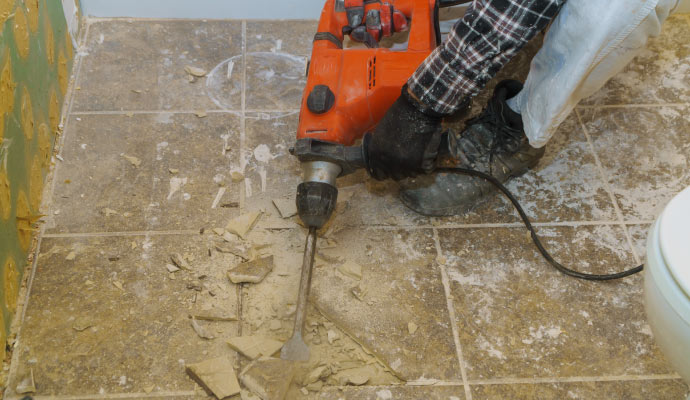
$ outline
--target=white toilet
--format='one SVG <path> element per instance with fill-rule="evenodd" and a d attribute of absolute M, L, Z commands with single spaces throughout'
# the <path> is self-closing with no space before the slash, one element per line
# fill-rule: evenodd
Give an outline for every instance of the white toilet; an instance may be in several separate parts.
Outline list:
<path fill-rule="evenodd" d="M 656 341 L 670 363 L 686 382 L 690 385 L 690 186 L 671 200 L 654 224 L 648 236 L 644 283 L 646 313 Z"/>

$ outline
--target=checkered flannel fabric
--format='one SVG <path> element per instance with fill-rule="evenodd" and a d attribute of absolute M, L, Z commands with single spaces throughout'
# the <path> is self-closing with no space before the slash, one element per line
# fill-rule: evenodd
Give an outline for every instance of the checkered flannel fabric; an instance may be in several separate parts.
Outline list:
<path fill-rule="evenodd" d="M 408 89 L 428 108 L 440 114 L 452 114 L 467 97 L 475 96 L 498 71 L 538 32 L 544 29 L 557 14 L 566 0 L 474 0 L 461 20 L 456 23 L 445 41 L 428 56 L 408 81 Z"/>

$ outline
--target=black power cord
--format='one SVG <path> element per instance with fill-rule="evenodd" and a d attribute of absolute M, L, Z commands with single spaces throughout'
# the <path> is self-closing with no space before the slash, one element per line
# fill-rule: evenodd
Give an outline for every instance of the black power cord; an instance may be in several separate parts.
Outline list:
<path fill-rule="evenodd" d="M 529 231 L 532 239 L 541 254 L 547 262 L 559 271 L 569 276 L 585 280 L 604 281 L 623 278 L 637 273 L 643 270 L 643 265 L 638 266 L 621 272 L 609 274 L 593 274 L 580 272 L 567 268 L 555 260 L 545 248 L 542 243 L 525 212 L 513 194 L 500 182 L 495 177 L 479 171 L 457 167 L 443 167 L 433 170 L 436 172 L 463 174 L 478 177 L 488 181 L 501 191 L 511 202 L 519 214 L 524 224 Z"/>

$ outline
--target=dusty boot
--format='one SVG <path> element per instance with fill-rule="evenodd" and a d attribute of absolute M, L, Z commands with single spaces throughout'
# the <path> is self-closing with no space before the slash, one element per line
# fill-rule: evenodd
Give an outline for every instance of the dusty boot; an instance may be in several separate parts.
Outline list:
<path fill-rule="evenodd" d="M 462 133 L 453 132 L 449 133 L 448 148 L 456 166 L 476 170 L 490 174 L 502 182 L 521 175 L 536 165 L 544 153 L 544 148 L 534 148 L 530 146 L 524 131 L 520 114 L 514 112 L 506 105 L 506 100 L 516 95 L 522 88 L 522 83 L 512 80 L 505 80 L 498 84 L 487 106 L 478 117 L 468 120 Z M 400 196 L 403 203 L 414 211 L 427 216 L 445 216 L 462 214 L 468 211 L 481 200 L 495 191 L 494 185 L 482 179 L 460 174 L 439 173 L 410 181 L 403 185 Z"/>

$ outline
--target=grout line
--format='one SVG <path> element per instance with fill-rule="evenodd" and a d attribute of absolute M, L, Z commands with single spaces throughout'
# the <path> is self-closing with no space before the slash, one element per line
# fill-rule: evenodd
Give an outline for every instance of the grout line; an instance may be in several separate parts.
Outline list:
<path fill-rule="evenodd" d="M 163 397 L 165 398 L 195 396 L 197 393 L 193 391 L 164 391 L 166 392 L 136 393 L 124 393 L 102 394 L 69 395 L 48 395 L 44 396 L 40 395 L 36 395 L 32 396 L 32 399 L 37 400 L 84 400 L 107 399 L 133 399 L 159 397 Z M 24 398 L 24 396 L 17 396 L 15 397 L 8 397 L 9 400 Z"/>
<path fill-rule="evenodd" d="M 16 339 L 7 377 L 7 384 L 13 380 L 19 360 L 19 346 L 21 338 L 21 329 L 29 303 L 30 294 L 36 271 L 40 250 L 46 227 L 43 223 L 37 235 L 36 246 L 31 266 L 30 276 L 26 277 L 26 291 L 20 299 L 21 309 L 15 310 L 15 317 L 12 322 L 10 332 L 16 332 Z M 87 24 L 84 29 L 82 37 L 77 41 L 78 45 L 74 52 L 75 56 L 75 62 L 73 62 L 73 74 L 74 78 L 70 83 L 64 99 L 63 97 L 63 109 L 61 115 L 62 135 L 58 135 L 55 141 L 53 149 L 54 155 L 56 147 L 59 155 L 61 151 L 64 143 L 68 125 L 68 117 L 73 105 L 77 83 L 79 81 L 83 57 L 79 50 L 86 42 L 89 31 L 89 27 Z M 49 213 L 52 209 L 52 203 L 57 171 L 59 164 L 55 162 L 55 157 L 51 155 L 54 165 L 44 179 L 49 181 L 49 185 L 47 189 L 44 188 L 42 207 L 45 206 Z M 45 204 L 47 198 L 49 204 Z"/>
<path fill-rule="evenodd" d="M 98 237 L 135 236 L 158 235 L 197 235 L 201 232 L 196 229 L 189 229 L 187 230 L 153 230 L 133 231 L 77 232 L 53 233 L 44 233 L 41 237 L 50 238 L 65 238 Z M 440 226 L 430 225 L 345 225 L 346 228 L 364 228 L 385 230 L 406 229 L 413 230 L 436 229 L 440 230 L 453 229 L 479 229 L 502 228 L 522 228 L 525 226 L 521 223 L 498 223 L 494 224 L 452 224 Z M 616 221 L 586 221 L 582 222 L 537 223 L 531 224 L 536 227 L 567 227 L 590 226 L 615 225 L 621 225 Z M 626 221 L 624 225 L 650 225 L 654 221 L 642 220 Z M 297 229 L 298 225 L 293 228 L 285 228 L 288 229 Z"/>
<path fill-rule="evenodd" d="M 472 398 L 467 376 L 464 358 L 463 356 L 456 319 L 452 296 L 450 290 L 450 281 L 446 270 L 445 265 L 437 262 L 440 271 L 445 294 L 450 321 L 450 324 L 461 374 L 463 386 L 464 386 L 466 400 L 472 400 Z M 437 229 L 433 229 L 433 234 L 434 242 L 438 258 L 444 257 L 443 256 Z"/>
<path fill-rule="evenodd" d="M 584 376 L 562 377 L 528 378 L 503 378 L 491 379 L 471 380 L 470 385 L 492 385 L 515 384 L 528 384 L 551 383 L 566 383 L 589 382 L 607 382 L 630 381 L 666 380 L 676 380 L 682 378 L 676 374 L 661 374 L 657 375 L 632 375 L 610 376 Z"/>
<path fill-rule="evenodd" d="M 245 113 L 246 103 L 246 21 L 242 20 L 242 38 L 241 53 L 242 57 L 241 72 L 242 79 L 241 84 L 241 104 L 240 125 L 239 168 L 242 174 L 244 174 L 246 165 L 244 161 L 246 141 L 246 117 Z M 240 185 L 240 198 L 239 205 L 240 213 L 244 210 L 246 201 L 246 194 L 247 177 L 244 180 L 244 185 Z"/>
<path fill-rule="evenodd" d="M 70 115 L 80 116 L 81 115 L 112 115 L 145 114 L 196 114 L 201 110 L 197 109 L 198 110 L 87 110 L 70 112 Z M 286 114 L 296 113 L 300 111 L 299 109 L 247 109 L 243 110 L 219 109 L 207 109 L 202 111 L 207 113 L 228 114 L 232 114 L 240 116 L 243 113 L 268 113 L 272 114 L 281 113 L 288 113 Z"/>
<path fill-rule="evenodd" d="M 351 225 L 345 224 L 344 227 L 365 227 L 384 229 L 398 229 L 402 228 L 407 229 L 465 229 L 488 228 L 524 228 L 524 222 L 512 222 L 510 223 L 488 223 L 466 224 L 448 223 L 450 224 L 407 224 L 389 225 L 381 224 L 369 224 Z M 620 221 L 562 221 L 558 222 L 531 222 L 534 227 L 571 227 L 590 226 L 613 225 L 620 225 Z M 638 224 L 651 223 L 650 221 L 635 220 L 626 222 L 626 224 L 634 225 Z"/>
<path fill-rule="evenodd" d="M 582 119 L 581 113 L 577 110 L 575 110 L 576 115 L 588 143 L 589 147 L 599 171 L 600 177 L 614 207 L 619 223 L 623 230 L 625 235 L 634 260 L 637 265 L 641 265 L 641 260 L 636 250 L 630 233 L 624 220 L 624 216 L 612 189 L 611 182 L 595 149 L 591 137 L 587 128 Z"/>
<path fill-rule="evenodd" d="M 242 78 L 241 85 L 241 103 L 240 126 L 240 140 L 239 163 L 241 174 L 245 173 L 244 159 L 246 142 L 246 63 L 246 46 L 247 28 L 246 21 L 242 19 L 241 32 L 242 38 L 241 53 L 242 57 L 241 74 Z M 238 336 L 242 336 L 244 332 L 243 326 L 244 320 L 243 310 L 244 306 L 243 302 L 245 290 L 244 284 L 240 284 L 236 286 L 237 305 L 237 309 L 236 313 L 238 321 Z M 239 210 L 241 215 L 246 206 L 246 182 L 245 185 L 240 185 L 240 193 Z M 241 370 L 241 361 L 240 357 L 235 357 L 235 364 L 238 370 Z"/>
<path fill-rule="evenodd" d="M 585 376 L 563 377 L 528 378 L 505 378 L 474 380 L 469 381 L 469 385 L 496 385 L 519 384 L 564 383 L 593 382 L 614 382 L 637 381 L 664 380 L 678 380 L 682 378 L 676 374 L 663 374 L 661 375 L 633 375 L 611 376 Z M 109 399 L 149 398 L 156 397 L 171 397 L 194 396 L 198 393 L 194 391 L 167 391 L 168 392 L 132 393 L 95 394 L 75 395 L 70 395 L 32 396 L 36 400 L 86 400 Z M 462 382 L 456 381 L 436 381 L 433 385 L 429 385 L 427 382 L 416 384 L 412 381 L 407 383 L 405 386 L 415 387 L 428 386 L 446 387 L 459 386 L 465 386 Z M 391 388 L 400 387 L 400 385 L 368 385 L 364 388 Z M 352 386 L 332 386 L 324 388 L 332 388 L 337 389 L 348 388 L 352 388 Z M 8 400 L 13 400 L 22 398 L 22 396 L 8 397 Z"/>
<path fill-rule="evenodd" d="M 52 233 L 44 234 L 43 237 L 50 238 L 69 238 L 92 237 L 105 237 L 128 236 L 138 236 L 161 235 L 188 235 L 193 234 L 197 235 L 201 234 L 199 230 L 165 230 L 157 231 L 146 230 L 142 231 L 125 231 L 103 232 L 93 232 L 63 233 Z"/>
<path fill-rule="evenodd" d="M 638 104 L 620 104 L 598 105 L 578 105 L 575 109 L 600 109 L 623 108 L 636 108 L 659 107 L 686 107 L 690 105 L 690 103 L 642 103 Z"/>

